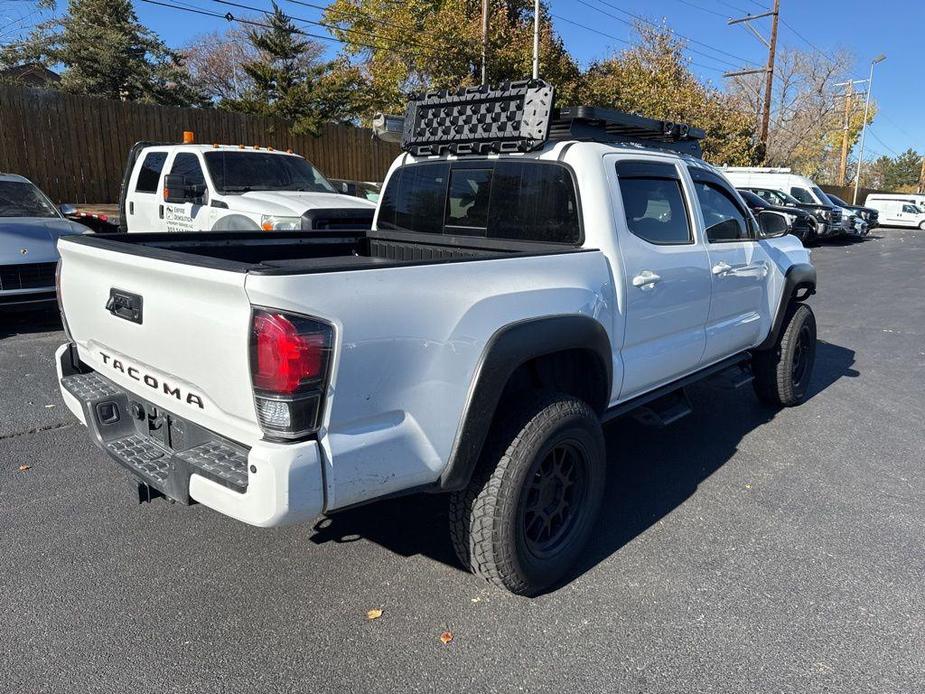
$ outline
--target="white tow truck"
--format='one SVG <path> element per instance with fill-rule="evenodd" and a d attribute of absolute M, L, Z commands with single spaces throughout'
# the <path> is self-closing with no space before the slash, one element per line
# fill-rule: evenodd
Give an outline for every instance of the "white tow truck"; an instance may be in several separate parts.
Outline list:
<path fill-rule="evenodd" d="M 380 498 L 416 492 L 450 493 L 451 538 L 463 564 L 492 583 L 531 596 L 561 581 L 589 537 L 604 493 L 607 464 L 602 423 L 641 410 L 649 421 L 665 424 L 690 411 L 684 388 L 696 380 L 726 373 L 736 386 L 752 382 L 760 399 L 779 406 L 799 405 L 808 395 L 816 345 L 815 318 L 803 300 L 814 292 L 816 275 L 808 253 L 777 212 L 752 215 L 728 180 L 698 157 L 700 130 L 603 109 L 552 106 L 553 89 L 540 80 L 422 96 L 409 105 L 401 154 L 389 171 L 372 230 L 365 231 L 89 236 L 61 239 L 60 299 L 69 342 L 56 352 L 63 398 L 103 451 L 129 471 L 144 500 L 160 494 L 182 503 L 198 502 L 247 523 L 266 527 L 301 521 Z"/>
<path fill-rule="evenodd" d="M 195 144 L 193 132 L 185 131 L 183 144 L 138 142 L 130 151 L 122 185 L 120 204 L 120 229 L 129 232 L 160 232 L 353 229 L 370 228 L 376 203 L 341 193 L 308 161 L 290 151 L 279 151 L 271 147 L 210 144 Z"/>

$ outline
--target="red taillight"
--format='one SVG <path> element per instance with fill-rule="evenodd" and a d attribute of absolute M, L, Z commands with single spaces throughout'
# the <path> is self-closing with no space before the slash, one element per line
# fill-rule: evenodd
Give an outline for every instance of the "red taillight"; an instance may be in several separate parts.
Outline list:
<path fill-rule="evenodd" d="M 255 359 L 253 379 L 255 388 L 281 394 L 293 394 L 304 382 L 322 377 L 327 347 L 327 335 L 323 333 L 300 334 L 291 321 L 281 314 L 261 313 L 254 315 Z"/>
<path fill-rule="evenodd" d="M 252 377 L 258 420 L 266 434 L 290 439 L 300 437 L 317 430 L 320 424 L 331 347 L 333 340 L 333 328 L 328 324 L 300 315 L 257 309 L 253 315 L 251 350 Z"/>

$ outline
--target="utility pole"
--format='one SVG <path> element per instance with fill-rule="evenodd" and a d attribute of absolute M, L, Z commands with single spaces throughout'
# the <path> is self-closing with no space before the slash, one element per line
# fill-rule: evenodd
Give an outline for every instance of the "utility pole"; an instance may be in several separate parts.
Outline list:
<path fill-rule="evenodd" d="M 738 71 L 724 73 L 723 77 L 732 77 L 751 74 L 762 73 L 766 75 L 764 101 L 759 127 L 759 139 L 766 151 L 769 130 L 772 96 L 773 78 L 778 30 L 780 0 L 775 0 L 772 10 L 766 12 L 728 20 L 729 25 L 741 24 L 768 48 L 768 56 L 766 68 L 749 68 Z M 772 17 L 771 31 L 769 39 L 765 39 L 763 35 L 750 24 L 750 21 L 765 17 Z"/>
<path fill-rule="evenodd" d="M 847 165 L 848 149 L 850 114 L 853 96 L 853 83 L 850 81 L 845 84 L 846 91 L 845 96 L 843 133 L 841 155 L 839 168 L 838 179 L 840 185 L 845 185 L 846 181 L 846 169 Z"/>
<path fill-rule="evenodd" d="M 779 17 L 779 8 L 780 0 L 775 0 L 773 8 L 772 24 L 769 44 L 769 48 L 766 77 L 764 109 L 763 111 L 760 138 L 765 147 L 767 146 L 772 96 L 773 75 L 774 69 Z"/>
<path fill-rule="evenodd" d="M 482 0 L 482 41 L 481 64 L 481 84 L 487 84 L 487 60 L 488 38 L 488 26 L 489 0 Z"/>
<path fill-rule="evenodd" d="M 844 86 L 846 90 L 843 98 L 845 98 L 842 146 L 838 177 L 839 185 L 848 186 L 847 175 L 847 160 L 850 148 L 849 147 L 850 114 L 853 108 L 853 101 L 854 97 L 860 95 L 854 92 L 854 85 L 865 83 L 867 80 L 849 80 L 849 81 L 833 84 L 834 88 Z"/>
<path fill-rule="evenodd" d="M 534 25 L 533 48 L 533 60 L 532 75 L 533 79 L 538 79 L 539 75 L 539 40 L 540 18 L 540 0 L 534 0 Z"/>

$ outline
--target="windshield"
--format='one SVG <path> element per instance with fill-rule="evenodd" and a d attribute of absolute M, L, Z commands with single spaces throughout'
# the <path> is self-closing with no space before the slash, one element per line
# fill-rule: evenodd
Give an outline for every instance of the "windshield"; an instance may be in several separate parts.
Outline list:
<path fill-rule="evenodd" d="M 811 189 L 813 193 L 819 201 L 823 204 L 833 204 L 840 207 L 844 205 L 833 202 L 821 189 L 814 185 Z"/>
<path fill-rule="evenodd" d="M 827 196 L 831 201 L 840 206 L 844 207 L 848 207 L 848 204 L 846 203 L 838 197 L 832 194 L 827 194 Z"/>
<path fill-rule="evenodd" d="M 23 217 L 56 218 L 60 215 L 54 206 L 37 187 L 30 183 L 22 181 L 0 181 L 0 217 Z"/>
<path fill-rule="evenodd" d="M 217 151 L 204 153 L 206 163 L 217 191 L 221 193 L 241 193 L 251 191 L 268 190 L 301 191 L 331 193 L 336 192 L 331 183 L 316 169 L 304 159 L 297 156 L 256 152 Z"/>

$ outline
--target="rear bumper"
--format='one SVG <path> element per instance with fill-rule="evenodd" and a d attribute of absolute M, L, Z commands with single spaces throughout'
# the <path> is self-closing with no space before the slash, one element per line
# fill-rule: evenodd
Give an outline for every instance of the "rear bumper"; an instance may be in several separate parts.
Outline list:
<path fill-rule="evenodd" d="M 316 440 L 287 444 L 259 441 L 250 447 L 227 439 L 152 405 L 141 398 L 121 388 L 79 362 L 75 351 L 66 343 L 56 351 L 56 362 L 62 396 L 69 409 L 89 430 L 95 443 L 141 483 L 181 503 L 197 502 L 251 525 L 269 527 L 309 520 L 324 511 L 324 500 L 321 450 Z"/>

